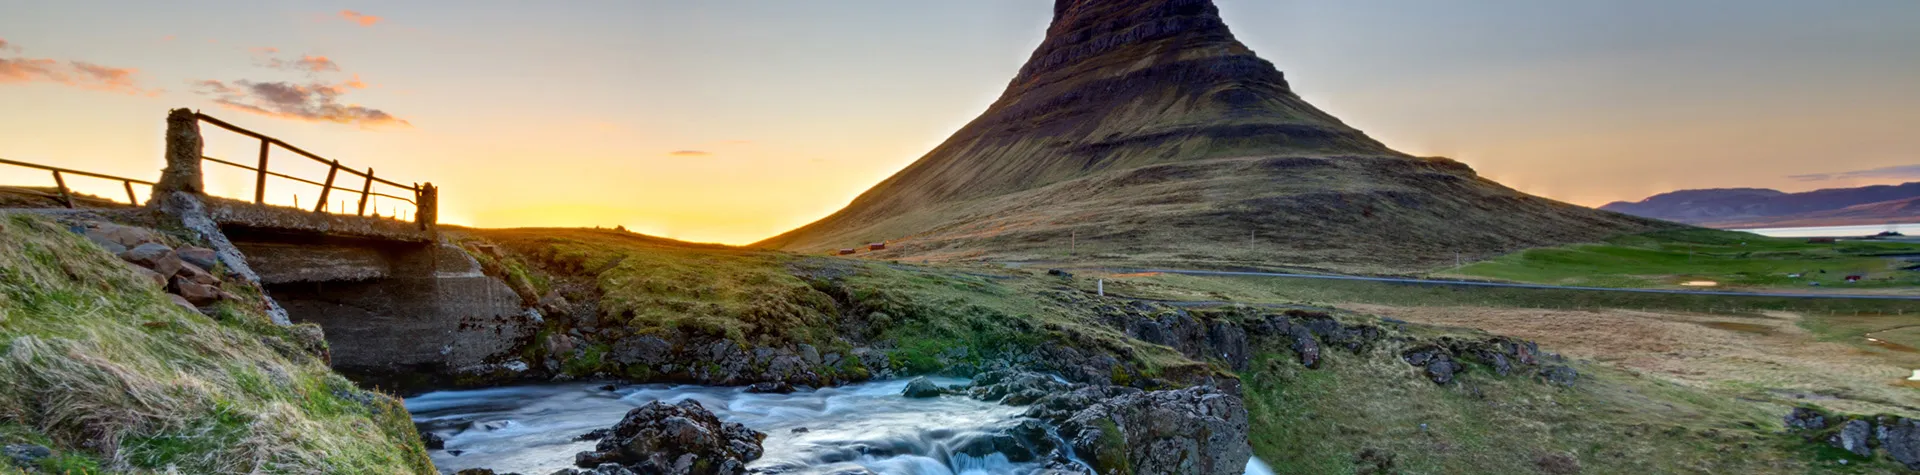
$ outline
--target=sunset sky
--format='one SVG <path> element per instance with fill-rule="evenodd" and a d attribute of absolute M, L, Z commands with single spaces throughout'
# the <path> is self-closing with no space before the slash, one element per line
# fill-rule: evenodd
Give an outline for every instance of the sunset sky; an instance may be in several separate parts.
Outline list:
<path fill-rule="evenodd" d="M 1039 42 L 1052 10 L 1050 0 L 897 1 L 320 2 L 0 0 L 0 157 L 149 179 L 158 176 L 166 109 L 189 106 L 401 182 L 430 181 L 442 187 L 442 221 L 481 226 L 609 226 L 693 241 L 749 243 L 820 218 L 914 160 L 987 107 Z M 1537 194 L 1590 206 L 1681 188 L 1752 186 L 1791 191 L 1920 180 L 1920 4 L 1911 0 L 1635 0 L 1596 2 L 1513 0 L 1217 0 L 1239 39 L 1282 68 L 1300 96 L 1401 151 L 1458 158 L 1494 180 Z M 258 143 L 209 129 L 208 155 L 250 160 Z M 252 196 L 250 176 L 215 167 L 210 185 L 217 195 Z M 316 190 L 277 182 L 269 199 L 309 203 Z M 0 165 L 0 184 L 46 184 L 47 176 Z M 88 191 L 118 197 L 117 184 L 74 181 Z"/>

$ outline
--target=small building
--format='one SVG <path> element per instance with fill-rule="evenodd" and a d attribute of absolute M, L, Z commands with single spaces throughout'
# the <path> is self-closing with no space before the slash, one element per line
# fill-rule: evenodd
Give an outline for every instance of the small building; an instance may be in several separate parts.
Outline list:
<path fill-rule="evenodd" d="M 1836 238 L 1830 237 L 1816 237 L 1812 238 L 1808 238 L 1807 242 L 1813 244 L 1832 244 L 1836 242 Z"/>
<path fill-rule="evenodd" d="M 872 243 L 868 245 L 869 250 L 874 251 L 886 250 L 886 243 L 882 242 L 878 242 L 876 243 Z"/>
<path fill-rule="evenodd" d="M 838 251 L 837 255 L 851 255 L 856 253 L 856 249 L 850 248 L 845 248 L 847 249 L 842 249 Z"/>

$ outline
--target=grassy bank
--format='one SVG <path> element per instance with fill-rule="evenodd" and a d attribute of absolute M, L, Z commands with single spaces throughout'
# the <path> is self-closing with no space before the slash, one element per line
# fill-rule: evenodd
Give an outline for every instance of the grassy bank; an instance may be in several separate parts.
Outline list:
<path fill-rule="evenodd" d="M 1532 249 L 1440 272 L 1443 276 L 1480 278 L 1516 282 L 1607 287 L 1653 288 L 1679 288 L 1686 282 L 1704 281 L 1735 289 L 1791 289 L 1809 291 L 1842 289 L 1893 290 L 1920 287 L 1920 272 L 1902 269 L 1914 264 L 1887 256 L 1920 253 L 1920 243 L 1850 240 L 1828 243 L 1812 243 L 1805 239 L 1771 238 L 1748 233 L 1702 229 L 1681 229 L 1622 236 L 1599 243 Z M 1851 274 L 1865 277 L 1860 282 L 1848 283 L 1844 279 Z"/>
<path fill-rule="evenodd" d="M 59 455 L 40 462 L 40 469 L 55 473 L 135 472 L 222 473 L 433 473 L 404 408 L 393 398 L 361 390 L 332 372 L 316 354 L 326 346 L 312 327 L 277 327 L 247 302 L 223 302 L 213 318 L 175 305 L 160 289 L 108 253 L 57 224 L 39 217 L 0 214 L 0 303 L 0 440 L 49 446 Z"/>

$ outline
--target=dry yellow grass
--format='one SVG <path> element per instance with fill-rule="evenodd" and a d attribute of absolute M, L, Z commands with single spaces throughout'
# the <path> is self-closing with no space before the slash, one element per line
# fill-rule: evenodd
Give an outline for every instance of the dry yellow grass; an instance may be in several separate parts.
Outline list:
<path fill-rule="evenodd" d="M 1473 328 L 1537 341 L 1543 346 L 1573 358 L 1590 360 L 1700 388 L 1731 392 L 1733 396 L 1789 404 L 1810 399 L 1830 408 L 1848 412 L 1920 415 L 1920 394 L 1901 383 L 1915 368 L 1907 357 L 1840 342 L 1824 341 L 1799 325 L 1801 316 L 1791 312 L 1769 312 L 1760 318 L 1694 313 L 1622 310 L 1554 310 L 1483 307 L 1411 307 L 1370 304 L 1342 304 L 1344 308 L 1426 324 Z"/>

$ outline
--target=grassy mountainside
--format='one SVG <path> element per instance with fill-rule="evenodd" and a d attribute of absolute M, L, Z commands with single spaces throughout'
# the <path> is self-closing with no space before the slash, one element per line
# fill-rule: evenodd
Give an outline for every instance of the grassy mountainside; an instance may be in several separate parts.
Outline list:
<path fill-rule="evenodd" d="M 36 216 L 0 214 L 0 309 L 0 440 L 6 444 L 31 443 L 53 448 L 57 456 L 38 462 L 40 470 L 53 473 L 433 473 L 404 407 L 394 398 L 362 390 L 331 371 L 323 357 L 324 345 L 313 327 L 277 327 L 246 303 L 222 302 L 213 318 L 175 305 L 161 290 L 112 255 L 60 225 Z"/>
<path fill-rule="evenodd" d="M 1058 0 L 1048 36 L 997 102 L 928 155 L 859 196 L 845 210 L 757 245 L 810 253 L 886 241 L 891 247 L 878 257 L 911 259 L 1092 260 L 1123 264 L 1187 263 L 1220 266 L 1263 266 L 1272 263 L 1353 269 L 1416 270 L 1453 260 L 1455 254 L 1491 255 L 1528 247 L 1594 240 L 1613 234 L 1663 227 L 1659 222 L 1583 208 L 1527 195 L 1481 178 L 1465 165 L 1445 158 L 1418 158 L 1393 151 L 1298 97 L 1278 69 L 1236 41 L 1211 1 Z"/>
<path fill-rule="evenodd" d="M 1904 257 L 1920 255 L 1920 243 L 1850 240 L 1831 243 L 1810 243 L 1807 239 L 1771 238 L 1748 233 L 1697 229 L 1685 229 L 1621 236 L 1596 243 L 1532 249 L 1444 271 L 1446 275 L 1519 282 L 1608 287 L 1679 288 L 1686 282 L 1715 282 L 1717 287 L 1740 289 L 1789 289 L 1799 292 L 1836 291 L 1868 289 L 1883 292 L 1903 292 L 1920 288 L 1920 272 L 1905 269 L 1916 265 Z M 1844 282 L 1850 274 L 1864 277 L 1859 283 Z"/>

